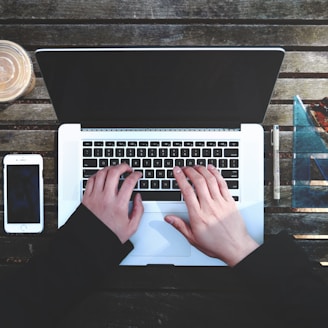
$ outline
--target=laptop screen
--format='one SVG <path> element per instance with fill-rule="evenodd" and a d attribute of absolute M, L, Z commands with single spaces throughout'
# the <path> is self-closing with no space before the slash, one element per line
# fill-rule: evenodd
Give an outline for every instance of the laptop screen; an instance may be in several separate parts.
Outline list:
<path fill-rule="evenodd" d="M 86 126 L 127 127 L 224 127 L 246 123 L 261 123 L 265 115 L 284 54 L 281 48 L 118 48 L 112 49 L 42 49 L 37 51 L 37 59 L 59 121 L 63 123 L 81 123 Z"/>

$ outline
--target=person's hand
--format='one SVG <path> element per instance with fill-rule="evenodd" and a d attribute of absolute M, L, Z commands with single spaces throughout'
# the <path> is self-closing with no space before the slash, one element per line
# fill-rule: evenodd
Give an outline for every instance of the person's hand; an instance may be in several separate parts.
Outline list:
<path fill-rule="evenodd" d="M 82 202 L 93 214 L 115 233 L 123 244 L 134 234 L 137 229 L 144 211 L 142 201 L 140 194 L 136 194 L 133 201 L 133 208 L 129 214 L 129 202 L 134 188 L 138 180 L 141 176 L 141 172 L 133 172 L 131 168 L 126 164 L 121 164 L 117 166 L 107 167 L 99 171 L 88 180 Z M 119 177 L 125 173 L 130 173 L 123 183 L 119 189 Z"/>
<path fill-rule="evenodd" d="M 209 165 L 207 170 L 204 166 L 180 168 L 174 167 L 174 176 L 182 192 L 188 210 L 189 218 L 189 223 L 177 216 L 173 215 L 169 215 L 165 217 L 166 221 L 171 224 L 186 237 L 191 244 L 209 256 L 221 259 L 230 266 L 234 266 L 259 246 L 251 237 L 248 233 L 243 220 L 234 200 L 230 194 L 226 183 L 222 176 L 214 166 Z M 193 188 L 187 178 L 193 183 Z"/>

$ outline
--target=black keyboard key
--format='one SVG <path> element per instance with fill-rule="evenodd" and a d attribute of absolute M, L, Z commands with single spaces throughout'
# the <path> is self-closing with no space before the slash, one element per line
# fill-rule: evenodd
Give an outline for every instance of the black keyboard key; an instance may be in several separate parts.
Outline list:
<path fill-rule="evenodd" d="M 83 151 L 83 157 L 91 157 L 92 155 L 92 149 L 90 148 L 84 148 Z"/>
<path fill-rule="evenodd" d="M 115 142 L 113 141 L 106 141 L 105 144 L 107 147 L 114 147 L 115 146 Z"/>
<path fill-rule="evenodd" d="M 193 159 L 187 159 L 186 162 L 186 166 L 190 166 L 191 167 L 195 166 L 195 160 Z"/>
<path fill-rule="evenodd" d="M 229 141 L 229 146 L 232 147 L 238 147 L 239 146 L 239 142 L 237 141 L 231 141 L 230 143 Z"/>
<path fill-rule="evenodd" d="M 191 152 L 192 153 L 192 157 L 200 157 L 200 149 L 198 148 L 193 148 Z"/>
<path fill-rule="evenodd" d="M 159 189 L 160 187 L 160 185 L 159 180 L 151 180 L 151 189 Z"/>
<path fill-rule="evenodd" d="M 143 159 L 143 167 L 151 167 L 151 159 Z"/>
<path fill-rule="evenodd" d="M 163 163 L 162 159 L 159 159 L 157 158 L 153 160 L 153 166 L 157 168 L 162 167 L 162 161 Z"/>
<path fill-rule="evenodd" d="M 207 162 L 208 166 L 210 164 L 214 166 L 215 167 L 217 167 L 217 160 L 215 159 L 210 158 L 209 160 L 208 158 L 208 164 Z"/>
<path fill-rule="evenodd" d="M 137 147 L 137 142 L 135 141 L 129 141 L 128 144 L 129 147 Z"/>
<path fill-rule="evenodd" d="M 126 146 L 126 142 L 124 141 L 117 141 L 117 146 L 120 147 L 125 147 Z"/>
<path fill-rule="evenodd" d="M 170 151 L 170 157 L 178 157 L 179 155 L 179 150 L 176 148 L 171 148 Z"/>
<path fill-rule="evenodd" d="M 168 157 L 168 149 L 164 148 L 160 148 L 159 151 L 159 157 Z"/>
<path fill-rule="evenodd" d="M 207 141 L 206 145 L 209 147 L 215 147 L 216 146 L 216 142 L 214 141 Z"/>
<path fill-rule="evenodd" d="M 107 167 L 108 165 L 108 159 L 100 159 L 99 162 L 99 166 L 102 167 Z"/>
<path fill-rule="evenodd" d="M 187 148 L 182 148 L 181 151 L 181 157 L 189 157 L 190 155 L 190 150 Z"/>
<path fill-rule="evenodd" d="M 83 146 L 87 147 L 91 147 L 92 145 L 92 141 L 84 141 L 83 144 Z"/>
<path fill-rule="evenodd" d="M 174 178 L 173 170 L 167 170 L 166 178 Z"/>
<path fill-rule="evenodd" d="M 237 159 L 230 159 L 229 164 L 230 162 L 230 167 L 233 168 L 238 168 L 239 164 L 239 160 Z"/>
<path fill-rule="evenodd" d="M 164 189 L 170 189 L 171 184 L 170 180 L 162 180 L 161 183 L 161 188 Z"/>
<path fill-rule="evenodd" d="M 126 156 L 129 157 L 135 157 L 135 149 L 133 148 L 127 148 L 126 151 Z"/>
<path fill-rule="evenodd" d="M 238 178 L 238 170 L 221 170 L 221 174 L 223 177 L 224 178 Z"/>
<path fill-rule="evenodd" d="M 156 178 L 161 179 L 161 178 L 165 178 L 165 170 L 156 170 Z"/>
<path fill-rule="evenodd" d="M 228 160 L 226 159 L 219 159 L 219 168 L 227 168 L 228 166 Z"/>
<path fill-rule="evenodd" d="M 98 172 L 98 170 L 96 169 L 84 169 L 83 172 L 83 178 L 89 178 Z"/>
<path fill-rule="evenodd" d="M 175 162 L 175 166 L 184 167 L 185 165 L 184 159 L 176 159 Z"/>
<path fill-rule="evenodd" d="M 228 189 L 237 189 L 239 188 L 239 184 L 237 180 L 226 180 L 228 187 Z"/>
<path fill-rule="evenodd" d="M 141 162 L 140 159 L 133 159 L 132 162 L 132 166 L 133 168 L 137 168 L 141 166 Z"/>
<path fill-rule="evenodd" d="M 158 141 L 151 141 L 150 144 L 151 145 L 149 146 L 156 147 L 160 146 L 160 142 Z"/>
<path fill-rule="evenodd" d="M 137 157 L 146 157 L 146 148 L 140 148 L 138 149 L 137 150 Z"/>
<path fill-rule="evenodd" d="M 239 150 L 236 148 L 228 148 L 224 150 L 224 156 L 227 157 L 238 157 L 239 155 Z"/>
<path fill-rule="evenodd" d="M 149 148 L 148 151 L 148 157 L 157 157 L 157 149 L 155 148 Z"/>
<path fill-rule="evenodd" d="M 204 159 L 197 159 L 197 165 L 206 166 L 206 160 Z"/>
<path fill-rule="evenodd" d="M 94 157 L 102 157 L 103 155 L 103 149 L 101 148 L 95 148 L 94 151 Z"/>
<path fill-rule="evenodd" d="M 117 159 L 110 159 L 110 164 L 111 166 L 115 166 L 119 164 L 119 160 Z"/>
<path fill-rule="evenodd" d="M 222 157 L 222 149 L 216 148 L 214 149 L 213 150 L 213 157 Z"/>
<path fill-rule="evenodd" d="M 227 142 L 223 141 L 219 141 L 218 144 L 219 147 L 226 147 L 227 146 Z"/>
<path fill-rule="evenodd" d="M 118 157 L 123 157 L 125 152 L 124 153 L 124 148 L 116 148 L 115 152 L 115 156 Z"/>
<path fill-rule="evenodd" d="M 140 141 L 139 144 L 140 147 L 147 147 L 149 143 L 147 142 L 149 141 Z"/>
<path fill-rule="evenodd" d="M 205 148 L 203 149 L 202 150 L 202 157 L 210 157 L 212 156 L 212 152 L 210 148 Z"/>
<path fill-rule="evenodd" d="M 101 141 L 96 141 L 95 140 L 94 145 L 98 147 L 102 147 L 103 146 L 103 142 Z"/>
<path fill-rule="evenodd" d="M 178 141 L 174 141 L 173 144 L 173 146 L 180 147 L 182 146 L 182 142 Z"/>
<path fill-rule="evenodd" d="M 149 187 L 149 181 L 147 180 L 140 180 L 140 189 L 148 189 Z"/>
<path fill-rule="evenodd" d="M 121 163 L 125 163 L 129 165 L 130 167 L 130 159 L 124 158 L 122 160 L 121 158 Z"/>
<path fill-rule="evenodd" d="M 108 157 L 113 157 L 114 156 L 114 152 L 113 148 L 106 148 L 105 151 L 105 156 Z"/>
<path fill-rule="evenodd" d="M 97 159 L 83 159 L 83 167 L 97 167 Z"/>
<path fill-rule="evenodd" d="M 205 142 L 201 141 L 198 141 L 194 144 L 198 147 L 204 147 L 205 146 Z"/>
<path fill-rule="evenodd" d="M 172 168 L 173 166 L 173 160 L 171 159 L 165 159 L 164 162 L 164 167 L 168 168 Z"/>
<path fill-rule="evenodd" d="M 135 193 L 140 193 L 143 201 L 181 201 L 181 192 L 179 191 L 138 191 L 133 193 L 132 198 L 133 198 Z"/>
<path fill-rule="evenodd" d="M 154 170 L 145 170 L 145 176 L 144 177 L 149 179 L 150 178 L 154 178 Z"/>

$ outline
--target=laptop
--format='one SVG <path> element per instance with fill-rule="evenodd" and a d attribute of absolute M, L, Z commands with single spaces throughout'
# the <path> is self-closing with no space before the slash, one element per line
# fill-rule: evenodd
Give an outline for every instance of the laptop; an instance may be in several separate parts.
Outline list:
<path fill-rule="evenodd" d="M 164 264 L 180 266 L 218 266 L 225 265 L 222 261 L 208 257 L 189 244 L 181 234 L 163 220 L 166 214 L 176 214 L 188 221 L 187 209 L 172 173 L 173 166 L 204 165 L 212 164 L 218 167 L 227 181 L 230 190 L 245 220 L 248 231 L 257 242 L 262 243 L 264 234 L 264 133 L 261 125 L 285 54 L 282 48 L 262 48 L 178 47 L 161 48 L 105 48 L 37 49 L 36 57 L 60 124 L 58 135 L 58 227 L 62 226 L 80 203 L 87 178 L 105 166 L 127 162 L 136 170 L 142 171 L 143 175 L 135 189 L 142 194 L 145 211 L 139 229 L 131 238 L 135 249 L 122 261 L 121 265 L 137 265 Z"/>

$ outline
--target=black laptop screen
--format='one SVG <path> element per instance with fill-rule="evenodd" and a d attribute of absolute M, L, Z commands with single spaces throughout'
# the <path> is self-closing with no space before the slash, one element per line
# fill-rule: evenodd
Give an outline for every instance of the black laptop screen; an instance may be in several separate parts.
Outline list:
<path fill-rule="evenodd" d="M 265 50 L 253 49 L 157 49 L 144 49 L 95 49 L 45 50 L 37 52 L 37 58 L 59 121 L 64 124 L 69 122 L 96 125 L 102 124 L 109 127 L 221 127 L 242 122 L 262 122 L 279 70 L 284 52 L 276 49 Z"/>

